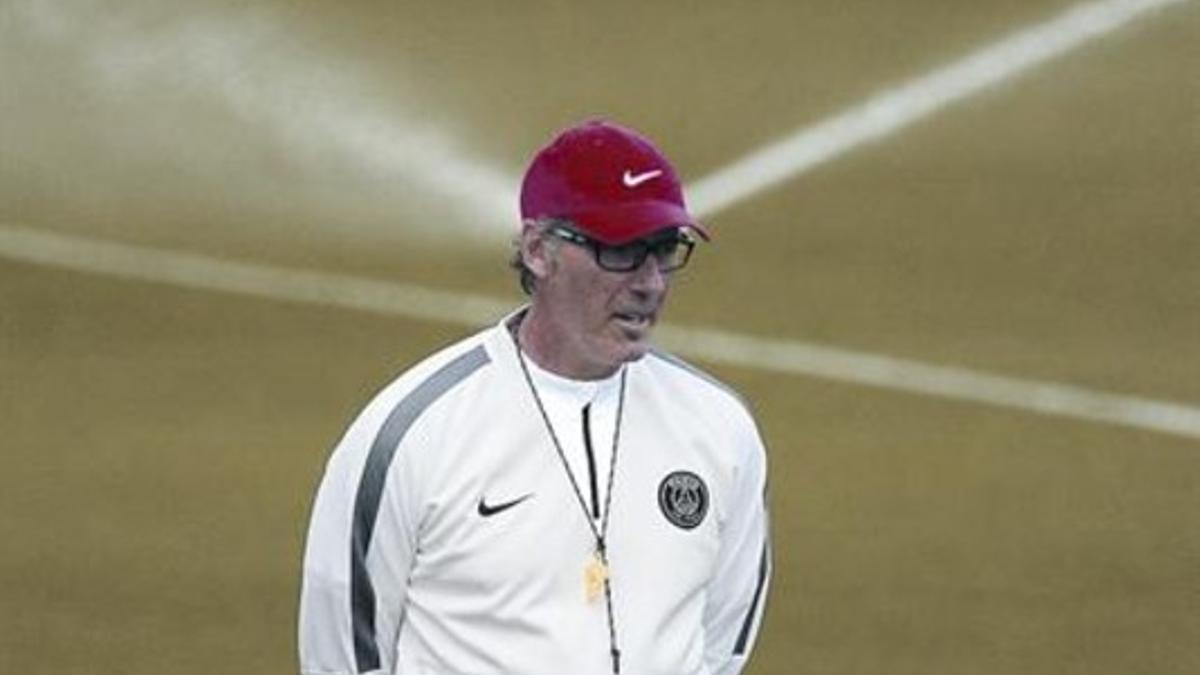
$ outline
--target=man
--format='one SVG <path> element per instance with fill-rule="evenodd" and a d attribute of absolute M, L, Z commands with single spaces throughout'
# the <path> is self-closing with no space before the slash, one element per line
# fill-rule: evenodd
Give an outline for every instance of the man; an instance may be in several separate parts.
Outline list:
<path fill-rule="evenodd" d="M 531 301 L 495 326 L 427 358 L 387 386 L 361 413 L 333 453 L 315 501 L 305 555 L 300 611 L 300 662 L 304 674 L 350 673 L 556 675 L 726 675 L 740 672 L 758 633 L 769 577 L 764 451 L 753 420 L 737 396 L 707 375 L 651 347 L 650 336 L 664 304 L 672 274 L 686 263 L 697 236 L 708 234 L 687 212 L 676 171 L 648 140 L 622 126 L 595 120 L 567 130 L 535 156 L 525 176 L 521 194 L 522 228 L 515 262 Z"/>

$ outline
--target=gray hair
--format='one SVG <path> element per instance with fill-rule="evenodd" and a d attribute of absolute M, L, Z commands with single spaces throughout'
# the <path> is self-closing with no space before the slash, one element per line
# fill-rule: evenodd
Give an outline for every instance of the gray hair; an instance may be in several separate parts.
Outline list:
<path fill-rule="evenodd" d="M 523 233 L 516 236 L 513 241 L 514 250 L 508 265 L 517 272 L 520 287 L 527 296 L 531 296 L 536 289 L 537 277 L 524 262 L 522 248 Z M 569 219 L 544 217 L 524 221 L 524 225 L 530 225 L 539 229 L 539 236 L 544 236 L 547 229 L 558 226 L 575 229 L 574 224 Z"/>

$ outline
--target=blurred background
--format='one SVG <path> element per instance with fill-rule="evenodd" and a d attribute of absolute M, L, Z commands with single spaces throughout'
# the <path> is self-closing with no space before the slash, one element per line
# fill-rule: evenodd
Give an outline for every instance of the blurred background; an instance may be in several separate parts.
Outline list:
<path fill-rule="evenodd" d="M 1057 0 L 684 3 L 418 2 L 0 0 L 0 654 L 0 673 L 293 673 L 298 571 L 310 500 L 328 451 L 357 410 L 396 372 L 521 301 L 506 262 L 517 219 L 516 190 L 525 163 L 556 131 L 585 117 L 610 117 L 652 136 L 678 166 L 715 237 L 676 280 L 669 317 L 678 337 L 720 331 L 777 345 L 845 350 L 900 369 L 892 384 L 862 385 L 854 363 L 837 374 L 776 361 L 682 351 L 747 395 L 770 447 L 776 580 L 750 673 L 1175 674 L 1200 672 L 1200 140 L 1200 2 L 1117 0 L 1091 4 L 1093 22 L 1054 22 L 1078 5 Z M 906 389 L 906 363 L 1008 377 L 1032 405 L 991 405 L 971 394 L 930 396 Z M 1067 45 L 1051 60 L 1000 59 L 1012 76 L 980 87 L 998 63 L 899 98 L 905 86 L 1036 25 L 1024 46 Z M 816 128 L 807 145 L 833 148 L 806 164 L 795 151 L 774 181 L 732 176 L 736 197 L 719 203 L 712 188 L 730 166 Z M 1059 383 L 1091 420 L 1038 405 L 1038 383 Z M 871 100 L 883 103 L 863 134 L 822 125 Z M 371 309 L 327 288 L 367 281 L 391 300 Z M 1144 424 L 1121 412 L 1135 403 L 1170 406 L 1179 425 Z M 212 289 L 243 272 L 259 280 L 239 293 Z M 299 278 L 317 288 L 298 301 Z"/>

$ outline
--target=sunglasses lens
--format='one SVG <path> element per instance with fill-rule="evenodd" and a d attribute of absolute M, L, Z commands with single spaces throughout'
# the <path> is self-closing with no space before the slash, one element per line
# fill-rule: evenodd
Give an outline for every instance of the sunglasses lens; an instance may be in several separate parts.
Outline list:
<path fill-rule="evenodd" d="M 618 246 L 609 246 L 601 245 L 597 247 L 597 259 L 601 267 L 613 271 L 629 271 L 639 268 L 644 261 L 648 253 L 648 249 L 643 242 L 633 242 L 635 243 Z"/>
<path fill-rule="evenodd" d="M 656 258 L 661 270 L 666 271 L 674 271 L 686 265 L 694 244 L 691 240 L 683 236 L 680 236 L 656 243 L 652 246 L 652 253 Z"/>

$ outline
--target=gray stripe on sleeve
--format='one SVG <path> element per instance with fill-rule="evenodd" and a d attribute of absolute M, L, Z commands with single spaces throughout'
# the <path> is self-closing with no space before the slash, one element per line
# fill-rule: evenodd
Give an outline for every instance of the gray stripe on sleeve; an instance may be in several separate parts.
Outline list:
<path fill-rule="evenodd" d="M 481 345 L 456 358 L 435 372 L 403 398 L 389 414 L 372 444 L 359 484 L 355 501 L 351 548 L 351 568 L 350 593 L 356 666 L 359 673 L 381 668 L 380 656 L 375 637 L 376 595 L 366 568 L 366 560 L 388 472 L 397 448 L 412 425 L 424 411 L 450 389 L 490 361 L 485 348 Z"/>
<path fill-rule="evenodd" d="M 757 583 L 752 600 L 732 653 L 739 656 L 745 655 L 755 618 L 759 613 L 759 606 L 763 599 L 763 592 L 769 576 L 770 561 L 769 544 L 764 541 L 759 567 Z"/>

